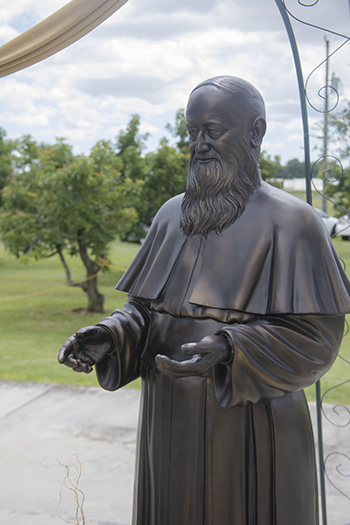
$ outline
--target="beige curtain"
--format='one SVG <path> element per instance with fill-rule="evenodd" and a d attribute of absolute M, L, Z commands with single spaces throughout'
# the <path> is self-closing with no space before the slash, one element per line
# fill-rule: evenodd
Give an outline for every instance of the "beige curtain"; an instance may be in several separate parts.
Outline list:
<path fill-rule="evenodd" d="M 38 62 L 58 52 L 76 41 L 95 28 L 127 2 L 127 0 L 71 0 L 70 2 L 36 25 L 0 47 L 0 78 L 8 75 Z"/>

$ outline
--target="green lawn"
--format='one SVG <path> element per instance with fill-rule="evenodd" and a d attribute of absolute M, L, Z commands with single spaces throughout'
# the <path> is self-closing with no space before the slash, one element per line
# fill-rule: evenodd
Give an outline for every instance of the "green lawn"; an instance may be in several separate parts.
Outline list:
<path fill-rule="evenodd" d="M 81 327 L 96 323 L 102 318 L 101 314 L 88 315 L 83 311 L 86 304 L 85 294 L 78 287 L 68 287 L 65 283 L 65 277 L 58 258 L 23 263 L 7 253 L 0 243 L 0 272 L 1 278 L 0 301 L 0 379 L 6 380 L 65 383 L 72 383 L 82 385 L 98 385 L 94 374 L 77 374 L 65 367 L 58 364 L 56 358 L 59 347 L 67 337 Z M 105 310 L 107 315 L 114 309 L 122 306 L 126 299 L 126 295 L 115 290 L 114 286 L 140 246 L 135 244 L 115 242 L 111 253 L 112 267 L 98 279 L 100 290 L 105 296 Z M 323 391 L 345 381 L 350 381 L 350 365 L 338 358 L 336 363 L 322 382 Z M 350 382 L 340 388 L 334 388 L 326 399 L 349 403 L 350 397 Z M 334 243 L 339 256 L 344 260 L 350 276 L 350 243 L 336 239 Z M 73 278 L 81 281 L 84 277 L 84 270 L 78 259 L 74 258 L 70 262 Z M 350 333 L 344 337 L 340 355 L 350 363 Z M 314 396 L 314 387 L 310 387 L 307 392 L 311 400 Z M 137 381 L 133 386 L 140 386 Z"/>
<path fill-rule="evenodd" d="M 95 374 L 77 374 L 65 367 L 58 364 L 56 358 L 58 350 L 67 337 L 83 326 L 94 324 L 103 318 L 102 314 L 87 314 L 83 311 L 86 306 L 86 295 L 79 287 L 68 287 L 65 283 L 65 276 L 58 257 L 24 263 L 5 252 L 0 244 L 0 273 L 1 277 L 0 306 L 1 339 L 0 352 L 0 379 L 9 380 L 66 383 L 73 383 L 83 385 L 97 385 Z M 113 289 L 122 274 L 122 270 L 113 267 L 99 278 L 99 289 L 105 296 L 105 311 L 107 316 L 114 308 L 122 307 L 126 299 L 126 295 Z M 115 242 L 111 255 L 114 265 L 125 269 L 138 250 L 139 245 Z M 84 280 L 85 275 L 84 270 L 77 257 L 70 261 L 73 280 Z"/>

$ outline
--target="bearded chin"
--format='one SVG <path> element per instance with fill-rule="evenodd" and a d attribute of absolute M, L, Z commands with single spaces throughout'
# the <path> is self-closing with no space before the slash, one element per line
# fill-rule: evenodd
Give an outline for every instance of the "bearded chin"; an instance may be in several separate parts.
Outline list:
<path fill-rule="evenodd" d="M 261 181 L 259 169 L 255 158 L 249 148 L 241 144 L 240 154 L 231 155 L 230 159 L 223 163 L 216 159 L 206 164 L 202 164 L 195 160 L 191 160 L 189 168 L 187 185 L 181 209 L 180 226 L 184 233 L 189 236 L 196 235 L 206 236 L 211 230 L 220 233 L 226 227 L 234 222 L 243 212 L 251 194 L 259 186 Z"/>

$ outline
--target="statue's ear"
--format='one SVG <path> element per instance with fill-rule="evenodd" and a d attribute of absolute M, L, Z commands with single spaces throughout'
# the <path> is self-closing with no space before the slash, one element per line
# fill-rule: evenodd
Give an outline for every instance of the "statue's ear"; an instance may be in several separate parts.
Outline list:
<path fill-rule="evenodd" d="M 264 136 L 266 131 L 266 122 L 264 118 L 262 117 L 258 117 L 254 122 L 252 128 L 252 130 L 251 143 L 253 147 L 260 147 Z"/>

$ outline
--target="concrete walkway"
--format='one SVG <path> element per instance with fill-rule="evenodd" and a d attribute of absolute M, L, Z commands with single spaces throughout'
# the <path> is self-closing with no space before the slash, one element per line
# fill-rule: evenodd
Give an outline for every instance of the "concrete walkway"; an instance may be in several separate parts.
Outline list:
<path fill-rule="evenodd" d="M 56 514 L 62 482 L 66 474 L 66 469 L 57 462 L 79 466 L 74 457 L 76 453 L 83 467 L 79 487 L 85 495 L 84 512 L 87 525 L 130 525 L 131 517 L 134 465 L 139 398 L 140 391 L 125 388 L 112 394 L 101 389 L 44 384 L 0 382 L 0 525 L 57 525 L 63 523 Z M 350 460 L 333 452 L 338 451 L 350 457 L 350 426 L 336 429 L 327 423 L 324 432 L 327 453 L 332 453 L 328 462 L 332 473 L 341 462 L 343 474 L 348 474 L 339 484 L 350 499 Z M 328 483 L 328 525 L 350 525 L 350 502 Z M 60 513 L 68 522 L 74 523 L 75 506 L 72 492 L 63 486 Z"/>

